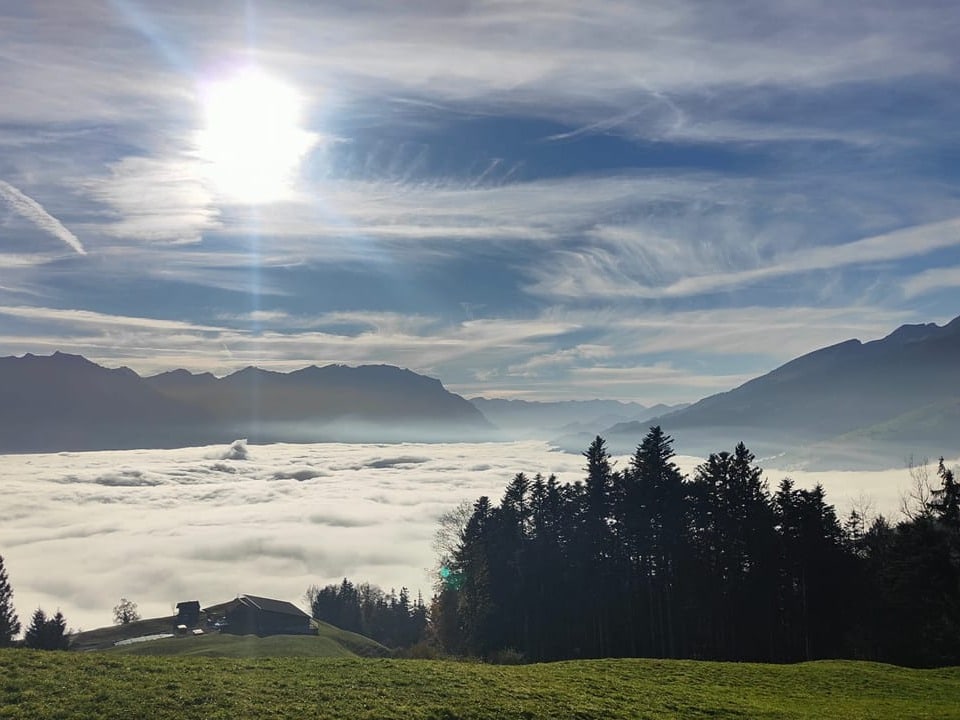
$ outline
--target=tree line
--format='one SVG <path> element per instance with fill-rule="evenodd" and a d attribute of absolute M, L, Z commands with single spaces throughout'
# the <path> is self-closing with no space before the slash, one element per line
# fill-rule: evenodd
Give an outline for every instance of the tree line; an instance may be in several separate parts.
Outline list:
<path fill-rule="evenodd" d="M 29 625 L 26 629 L 22 644 L 27 648 L 47 650 L 66 650 L 69 644 L 66 619 L 59 610 L 50 618 L 41 608 L 37 608 L 32 617 Z M 13 604 L 13 592 L 2 556 L 0 556 L 0 648 L 13 646 L 21 630 L 21 625 Z"/>
<path fill-rule="evenodd" d="M 412 646 L 425 638 L 428 624 L 428 609 L 419 593 L 416 599 L 411 600 L 409 590 L 403 586 L 398 595 L 393 589 L 387 594 L 377 586 L 366 583 L 355 585 L 346 578 L 339 584 L 331 584 L 323 587 L 311 586 L 306 592 L 305 597 L 311 609 L 312 617 L 346 630 L 364 635 L 390 648 L 404 648 Z"/>
<path fill-rule="evenodd" d="M 431 627 L 437 642 L 447 653 L 491 658 L 512 651 L 531 661 L 594 657 L 625 656 L 783 662 L 846 657 L 921 666 L 960 664 L 960 489 L 941 459 L 938 481 L 903 521 L 894 525 L 881 516 L 871 519 L 854 510 L 842 523 L 820 486 L 800 490 L 787 478 L 771 493 L 751 452 L 740 442 L 732 452 L 713 453 L 688 479 L 674 463 L 673 439 L 653 426 L 623 470 L 615 470 L 603 439 L 598 436 L 586 452 L 586 480 L 561 485 L 554 476 L 517 474 L 507 486 L 499 505 L 483 496 L 474 503 L 464 524 L 442 555 L 440 577 L 431 608 Z"/>

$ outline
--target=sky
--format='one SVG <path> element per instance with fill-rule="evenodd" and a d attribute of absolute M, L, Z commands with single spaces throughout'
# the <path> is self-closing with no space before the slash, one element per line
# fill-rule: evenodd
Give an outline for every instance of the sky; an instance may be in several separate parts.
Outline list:
<path fill-rule="evenodd" d="M 651 403 L 691 401 L 733 387 L 804 352 L 842 340 L 881 338 L 903 323 L 948 321 L 960 313 L 960 8 L 954 0 L 762 0 L 645 2 L 548 0 L 276 1 L 88 0 L 0 1 L 0 355 L 65 351 L 148 374 L 179 367 L 224 374 L 251 364 L 279 370 L 331 363 L 389 363 L 431 375 L 459 394 L 548 400 L 602 397 Z"/>
<path fill-rule="evenodd" d="M 21 622 L 27 623 L 34 607 L 62 611 L 71 629 L 91 629 L 111 624 L 111 610 L 123 596 L 137 603 L 143 617 L 163 617 L 173 613 L 177 602 L 198 599 L 203 607 L 225 601 L 244 593 L 277 598 L 300 604 L 307 587 L 341 581 L 370 582 L 387 590 L 407 586 L 415 598 L 418 589 L 430 600 L 437 556 L 432 547 L 440 516 L 485 494 L 498 503 L 508 482 L 517 472 L 555 474 L 562 483 L 584 479 L 583 457 L 550 449 L 544 442 L 507 443 L 370 445 L 333 443 L 234 447 L 214 446 L 167 450 L 144 450 L 4 456 L 4 521 L 0 526 L 0 546 Z M 790 472 L 799 488 L 821 483 L 842 518 L 855 506 L 870 516 L 898 517 L 899 493 L 909 488 L 908 472 L 901 470 L 847 472 Z M 689 474 L 703 459 L 680 455 L 676 461 Z M 767 468 L 765 479 L 774 488 L 787 473 Z M 615 467 L 624 468 L 628 459 L 619 456 Z"/>

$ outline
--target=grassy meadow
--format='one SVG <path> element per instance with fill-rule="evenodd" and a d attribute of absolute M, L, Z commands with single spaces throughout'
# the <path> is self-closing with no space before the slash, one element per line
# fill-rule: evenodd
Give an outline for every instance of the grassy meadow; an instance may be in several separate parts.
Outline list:
<path fill-rule="evenodd" d="M 345 658 L 350 657 L 385 657 L 391 654 L 388 649 L 365 637 L 327 626 L 332 632 L 322 628 L 318 636 L 296 636 L 282 635 L 262 637 L 213 634 L 197 637 L 189 636 L 142 642 L 113 648 L 103 651 L 112 654 L 167 656 L 219 657 L 232 658 L 285 657 Z"/>
<path fill-rule="evenodd" d="M 834 661 L 782 666 L 684 661 L 600 660 L 517 666 L 393 659 L 156 657 L 100 652 L 76 653 L 0 650 L 0 718 L 230 718 L 355 718 L 446 720 L 492 718 L 607 720 L 622 718 L 960 718 L 960 669 L 916 670 L 869 663 Z"/>
<path fill-rule="evenodd" d="M 388 657 L 391 651 L 370 638 L 351 632 L 342 630 L 325 622 L 311 620 L 316 635 L 280 635 L 263 637 L 208 633 L 198 636 L 188 635 L 116 646 L 117 641 L 169 632 L 173 626 L 173 617 L 143 620 L 86 631 L 71 637 L 70 650 L 76 652 L 96 651 L 119 654 L 142 655 L 225 657 L 242 658 L 267 657 Z"/>

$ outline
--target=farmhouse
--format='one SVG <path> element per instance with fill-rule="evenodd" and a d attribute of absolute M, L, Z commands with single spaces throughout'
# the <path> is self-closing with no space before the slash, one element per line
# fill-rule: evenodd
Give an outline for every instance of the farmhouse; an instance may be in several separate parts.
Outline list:
<path fill-rule="evenodd" d="M 235 600 L 204 610 L 209 618 L 222 617 L 221 631 L 241 635 L 310 634 L 312 630 L 310 624 L 310 616 L 289 602 L 249 595 L 241 594 Z"/>

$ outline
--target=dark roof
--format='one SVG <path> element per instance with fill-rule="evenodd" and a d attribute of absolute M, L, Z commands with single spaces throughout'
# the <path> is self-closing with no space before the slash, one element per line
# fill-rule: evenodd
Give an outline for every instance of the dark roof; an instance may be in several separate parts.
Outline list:
<path fill-rule="evenodd" d="M 199 601 L 193 600 L 195 601 L 186 601 L 178 602 L 176 606 L 178 610 L 182 607 L 195 607 L 199 610 L 200 605 Z"/>
<path fill-rule="evenodd" d="M 237 597 L 241 602 L 245 601 L 258 609 L 268 612 L 295 616 L 309 619 L 309 615 L 289 602 L 244 594 Z"/>

